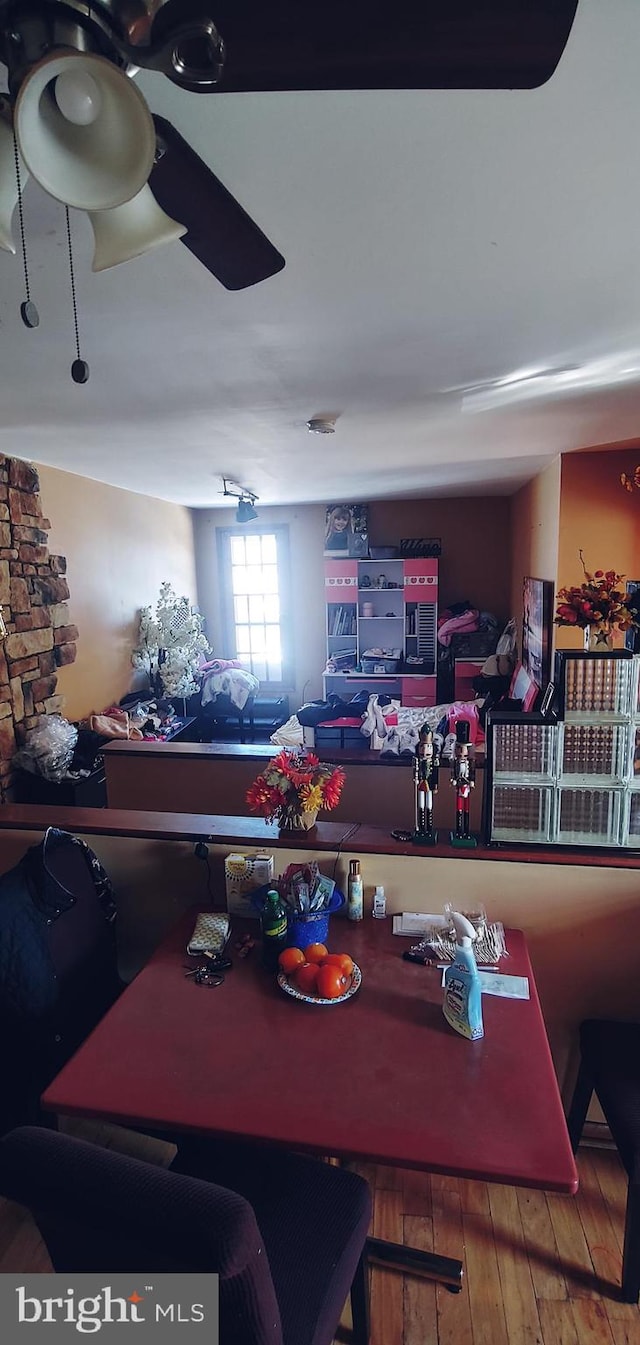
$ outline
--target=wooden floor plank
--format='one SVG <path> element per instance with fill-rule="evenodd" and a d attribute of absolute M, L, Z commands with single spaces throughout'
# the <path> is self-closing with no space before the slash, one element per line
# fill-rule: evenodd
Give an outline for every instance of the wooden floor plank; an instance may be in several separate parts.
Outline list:
<path fill-rule="evenodd" d="M 616 1151 L 591 1149 L 587 1151 L 595 1165 L 597 1177 L 606 1205 L 619 1248 L 622 1255 L 628 1181 L 626 1173 Z M 583 1151 L 579 1152 L 579 1160 Z"/>
<path fill-rule="evenodd" d="M 542 1345 L 542 1335 L 530 1266 L 526 1252 L 526 1246 L 516 1191 L 511 1187 L 495 1185 L 490 1188 L 489 1196 L 504 1310 L 510 1345 Z"/>
<path fill-rule="evenodd" d="M 572 1309 L 577 1328 L 580 1345 L 619 1345 L 619 1339 L 612 1332 L 603 1303 L 599 1301 L 582 1298 L 572 1301 Z"/>
<path fill-rule="evenodd" d="M 490 1210 L 487 1184 L 483 1182 L 469 1179 L 459 1179 L 459 1191 L 462 1211 L 484 1217 L 490 1221 Z"/>
<path fill-rule="evenodd" d="M 374 1268 L 371 1277 L 371 1345 L 403 1345 L 403 1276 L 395 1272 Z M 404 1233 L 402 1202 L 402 1189 L 387 1189 L 376 1185 L 374 1196 L 373 1230 L 374 1236 L 402 1244 Z"/>
<path fill-rule="evenodd" d="M 405 1276 L 403 1288 L 403 1345 L 420 1345 L 437 1341 L 437 1320 L 436 1287 L 434 1283 L 416 1277 Z M 434 1243 L 432 1218 L 404 1214 L 404 1240 L 409 1245 L 428 1252 L 433 1250 Z"/>
<path fill-rule="evenodd" d="M 503 1302 L 501 1282 L 490 1214 L 479 1215 L 462 1210 L 464 1236 L 464 1253 L 465 1273 L 469 1296 L 474 1345 L 510 1345 Z"/>
<path fill-rule="evenodd" d="M 546 1197 L 543 1192 L 520 1188 L 517 1193 L 517 1197 L 536 1300 L 566 1300 L 568 1296 L 565 1278 L 562 1272 L 555 1235 Z"/>
<path fill-rule="evenodd" d="M 600 1293 L 613 1300 L 613 1306 L 618 1308 L 619 1316 L 629 1316 L 628 1308 L 633 1313 L 633 1306 L 615 1302 L 620 1286 L 621 1279 L 622 1257 L 619 1241 L 604 1198 L 592 1152 L 585 1151 L 579 1155 L 580 1186 L 576 1199 L 576 1206 L 578 1210 L 598 1281 L 597 1289 Z"/>
<path fill-rule="evenodd" d="M 594 1268 L 589 1249 L 584 1233 L 575 1198 L 551 1194 L 547 1198 L 552 1224 L 568 1292 L 571 1298 L 596 1298 L 598 1294 Z"/>
<path fill-rule="evenodd" d="M 427 1219 L 431 1218 L 432 1209 L 431 1179 L 430 1174 L 413 1170 L 405 1170 L 403 1174 L 403 1215 Z"/>
<path fill-rule="evenodd" d="M 461 1200 L 456 1180 L 452 1178 L 442 1179 L 432 1177 L 432 1200 L 434 1247 L 438 1254 L 464 1260 L 464 1233 L 462 1221 Z M 461 1292 L 452 1295 L 445 1287 L 438 1286 L 436 1293 L 438 1338 L 438 1345 L 473 1345 L 473 1338 L 468 1283 L 465 1275 Z"/>
<path fill-rule="evenodd" d="M 580 1345 L 580 1341 L 575 1317 L 573 1311 L 573 1305 L 569 1300 L 557 1301 L 546 1298 L 539 1301 L 538 1308 L 543 1337 L 545 1345 Z"/>

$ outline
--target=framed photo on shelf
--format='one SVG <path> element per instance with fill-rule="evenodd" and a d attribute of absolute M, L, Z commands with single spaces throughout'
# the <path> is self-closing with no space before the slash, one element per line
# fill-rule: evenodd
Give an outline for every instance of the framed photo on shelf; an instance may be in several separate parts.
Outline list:
<path fill-rule="evenodd" d="M 368 505 L 358 504 L 332 504 L 327 506 L 326 511 L 324 554 L 335 558 L 348 557 L 366 557 L 368 553 Z"/>
<path fill-rule="evenodd" d="M 544 717 L 555 717 L 555 709 L 554 705 L 556 697 L 556 687 L 554 682 L 550 681 L 547 685 L 541 700 L 539 707 L 540 714 Z"/>
<path fill-rule="evenodd" d="M 515 667 L 508 693 L 509 700 L 521 701 L 522 710 L 526 712 L 533 710 L 540 696 L 541 688 L 533 679 L 522 663 L 518 663 Z"/>
<path fill-rule="evenodd" d="M 553 584 L 549 581 L 525 576 L 523 584 L 522 657 L 520 662 L 540 691 L 549 684 L 551 674 L 551 638 L 553 611 Z"/>

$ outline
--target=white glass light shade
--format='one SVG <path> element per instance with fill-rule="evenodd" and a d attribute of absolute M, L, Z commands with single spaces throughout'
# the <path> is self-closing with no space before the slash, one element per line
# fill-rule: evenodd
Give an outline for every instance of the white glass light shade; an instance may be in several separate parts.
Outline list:
<path fill-rule="evenodd" d="M 55 97 L 58 107 L 65 119 L 77 125 L 89 125 L 96 121 L 102 107 L 102 99 L 99 87 L 92 75 L 84 70 L 77 70 L 72 66 L 70 70 L 63 71 L 55 81 Z"/>
<path fill-rule="evenodd" d="M 145 253 L 156 247 L 180 238 L 187 232 L 186 227 L 171 219 L 158 205 L 149 187 L 145 186 L 133 199 L 114 209 L 89 213 L 95 239 L 95 249 L 92 267 L 94 272 L 101 271 Z"/>
<path fill-rule="evenodd" d="M 88 211 L 112 209 L 133 198 L 147 182 L 154 161 L 156 142 L 153 120 L 142 95 L 130 79 L 108 60 L 94 55 L 67 51 L 47 57 L 32 69 L 20 88 L 15 108 L 15 129 L 20 151 L 31 174 L 48 193 L 65 204 Z M 64 76 L 68 89 L 70 76 L 77 92 L 88 76 L 98 91 L 91 110 L 96 118 L 87 124 L 76 124 L 64 115 L 56 100 L 56 82 Z"/>

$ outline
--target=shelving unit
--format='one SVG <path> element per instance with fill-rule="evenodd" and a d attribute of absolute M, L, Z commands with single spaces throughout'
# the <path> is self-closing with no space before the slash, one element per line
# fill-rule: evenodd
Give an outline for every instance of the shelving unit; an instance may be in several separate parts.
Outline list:
<path fill-rule="evenodd" d="M 420 706 L 435 704 L 438 566 L 437 559 L 325 560 L 326 635 L 327 662 L 334 669 L 324 673 L 324 695 L 335 692 L 347 699 L 360 690 L 384 692 L 401 700 L 404 705 Z M 383 650 L 385 654 L 373 655 L 371 649 Z"/>
<path fill-rule="evenodd" d="M 553 723 L 538 714 L 491 712 L 487 726 L 487 783 L 485 825 L 488 842 L 620 847 L 640 847 L 640 657 L 618 649 L 607 654 L 560 652 L 556 655 L 556 683 L 562 720 Z"/>

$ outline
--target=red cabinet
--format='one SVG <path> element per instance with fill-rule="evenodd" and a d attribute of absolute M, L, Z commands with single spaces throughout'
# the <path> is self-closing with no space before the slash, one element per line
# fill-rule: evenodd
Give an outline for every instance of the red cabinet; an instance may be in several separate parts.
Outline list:
<path fill-rule="evenodd" d="M 456 701 L 471 701 L 475 699 L 477 694 L 474 689 L 472 683 L 482 670 L 485 660 L 456 659 L 454 665 L 454 695 Z"/>

